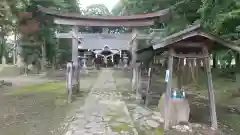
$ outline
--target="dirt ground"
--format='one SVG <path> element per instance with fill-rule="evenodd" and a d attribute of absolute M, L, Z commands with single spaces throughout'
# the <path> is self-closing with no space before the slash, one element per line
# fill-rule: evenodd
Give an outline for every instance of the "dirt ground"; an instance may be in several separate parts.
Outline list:
<path fill-rule="evenodd" d="M 85 95 L 87 94 L 91 87 L 92 83 L 97 76 L 97 72 L 90 72 L 89 75 L 82 76 L 81 81 L 81 93 L 77 98 L 73 104 L 67 104 L 66 100 L 66 96 L 65 81 L 53 81 L 53 79 L 50 80 L 46 78 L 28 77 L 21 77 L 5 78 L 5 80 L 11 81 L 15 84 L 10 88 L 2 87 L 0 97 L 0 107 L 1 105 L 0 114 L 0 122 L 0 134 L 3 135 L 59 135 L 64 132 L 64 130 L 68 123 L 68 121 L 71 121 L 71 114 L 74 114 L 74 106 L 81 104 Z"/>
<path fill-rule="evenodd" d="M 75 108 L 82 105 L 86 94 L 88 93 L 94 83 L 98 73 L 96 70 L 86 75 L 81 75 L 81 92 L 76 98 L 72 104 L 67 104 L 66 99 L 66 92 L 64 78 L 61 79 L 52 77 L 51 78 L 31 76 L 25 77 L 24 76 L 18 77 L 10 77 L 0 78 L 1 81 L 3 79 L 14 82 L 13 87 L 9 88 L 5 87 L 0 88 L 0 107 L 1 105 L 0 114 L 0 125 L 0 134 L 3 135 L 60 135 L 65 132 L 66 128 L 71 121 L 75 112 Z M 220 128 L 227 132 L 227 135 L 240 135 L 239 127 L 240 115 L 235 112 L 232 112 L 222 106 L 223 105 L 233 103 L 233 99 L 229 93 L 233 89 L 234 85 L 233 82 L 220 79 L 219 81 L 215 79 L 214 84 L 216 90 L 217 108 L 218 112 L 217 112 Z M 197 123 L 209 124 L 209 115 L 206 97 L 207 92 L 205 90 L 200 89 L 190 94 L 196 94 L 192 97 L 191 108 L 193 115 L 191 119 L 192 122 Z M 130 73 L 119 71 L 121 72 L 115 72 L 116 79 L 117 89 L 121 92 L 123 96 L 129 96 L 129 89 L 131 89 L 131 75 Z M 126 103 L 131 103 L 135 101 L 135 99 L 127 99 Z M 171 135 L 177 134 L 175 133 L 168 133 Z M 196 132 L 202 134 L 206 134 L 201 132 Z M 150 106 L 150 108 L 154 108 L 154 106 Z M 142 133 L 140 129 L 138 133 Z"/>

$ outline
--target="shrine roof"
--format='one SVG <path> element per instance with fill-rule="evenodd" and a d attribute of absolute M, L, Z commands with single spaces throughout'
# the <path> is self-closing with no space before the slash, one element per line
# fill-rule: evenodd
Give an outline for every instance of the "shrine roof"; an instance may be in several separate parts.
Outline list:
<path fill-rule="evenodd" d="M 173 34 L 162 39 L 158 41 L 152 46 L 154 50 L 158 50 L 157 49 L 169 47 L 169 45 L 171 45 L 178 42 L 189 40 L 193 42 L 195 41 L 193 39 L 196 37 L 201 37 L 202 43 L 204 38 L 205 39 L 206 39 L 222 45 L 226 47 L 234 50 L 240 52 L 240 45 L 239 47 L 236 43 L 229 41 L 227 41 L 223 39 L 212 34 L 206 32 L 202 30 L 201 25 L 194 25 L 184 30 Z"/>
<path fill-rule="evenodd" d="M 101 49 L 105 47 L 106 45 L 109 46 L 110 49 L 123 50 L 127 50 L 129 46 L 128 46 L 131 40 L 132 36 L 132 34 L 82 34 L 83 38 L 81 39 L 82 43 L 79 45 L 79 49 Z"/>
<path fill-rule="evenodd" d="M 161 10 L 156 12 L 150 13 L 142 14 L 127 16 L 96 16 L 80 15 L 80 13 L 66 12 L 62 12 L 55 10 L 51 10 L 53 9 L 46 8 L 39 6 L 38 7 L 39 11 L 40 11 L 49 15 L 50 15 L 63 18 L 79 19 L 92 20 L 113 20 L 111 21 L 118 20 L 136 20 L 147 19 L 151 19 L 160 18 L 158 17 L 163 16 L 169 13 L 169 9 Z"/>

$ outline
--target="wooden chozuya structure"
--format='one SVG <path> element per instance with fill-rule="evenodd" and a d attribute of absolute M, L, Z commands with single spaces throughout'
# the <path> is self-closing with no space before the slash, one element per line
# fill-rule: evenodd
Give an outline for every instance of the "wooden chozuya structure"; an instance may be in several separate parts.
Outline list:
<path fill-rule="evenodd" d="M 168 61 L 168 65 L 169 77 L 166 90 L 164 106 L 165 106 L 164 117 L 165 123 L 163 128 L 168 129 L 170 125 L 170 118 L 169 105 L 171 98 L 173 82 L 173 67 L 175 60 L 173 59 L 177 59 L 180 65 L 180 68 L 185 68 L 184 59 L 190 59 L 189 63 L 193 59 L 199 59 L 202 61 L 207 73 L 207 82 L 209 98 L 209 105 L 211 122 L 211 126 L 213 129 L 217 129 L 217 120 L 215 102 L 214 88 L 213 87 L 211 70 L 210 63 L 210 51 L 217 49 L 221 49 L 221 47 L 226 47 L 236 51 L 240 53 L 240 47 L 232 42 L 226 41 L 213 35 L 203 31 L 200 25 L 196 25 L 188 28 L 184 30 L 166 37 L 161 39 L 157 41 L 151 46 L 137 51 L 139 56 L 144 55 L 145 57 L 145 53 L 149 54 L 152 50 L 154 52 L 158 52 L 162 53 L 167 51 Z M 177 78 L 179 81 L 177 81 L 179 87 L 183 87 L 183 83 L 181 81 L 184 80 L 184 73 L 179 71 Z M 177 113 L 175 111 L 175 116 Z M 220 44 L 221 46 L 217 46 Z"/>
<path fill-rule="evenodd" d="M 141 27 L 152 26 L 156 21 L 160 21 L 165 20 L 168 18 L 169 9 L 163 10 L 156 12 L 152 13 L 144 14 L 129 16 L 85 16 L 81 15 L 78 13 L 67 13 L 56 11 L 46 8 L 42 7 L 38 7 L 39 11 L 53 18 L 53 22 L 56 24 L 63 25 L 68 25 L 72 26 L 72 30 L 71 33 L 65 33 L 65 37 L 64 34 L 58 34 L 58 38 L 72 38 L 72 58 L 74 68 L 78 63 L 78 47 L 80 42 L 80 45 L 84 45 L 84 38 L 85 38 L 83 34 L 79 32 L 79 27 L 94 27 L 96 26 L 103 27 L 103 34 L 110 36 L 113 35 L 108 33 L 108 27 L 131 27 L 132 29 L 131 37 L 128 44 L 130 45 L 130 50 L 132 55 L 131 58 L 132 63 L 134 71 L 135 71 L 136 54 L 135 53 L 137 43 L 135 41 L 131 42 L 134 37 L 135 39 L 137 32 L 137 28 Z M 74 79 L 73 78 L 74 85 L 79 85 L 79 80 Z M 136 78 L 136 72 L 134 72 L 133 75 L 133 82 L 135 82 Z M 104 45 L 108 45 L 110 48 L 115 49 L 112 44 L 106 44 L 103 43 Z M 79 76 L 77 71 L 73 74 L 78 74 L 75 76 Z M 127 44 L 123 44 L 122 46 L 123 46 Z"/>

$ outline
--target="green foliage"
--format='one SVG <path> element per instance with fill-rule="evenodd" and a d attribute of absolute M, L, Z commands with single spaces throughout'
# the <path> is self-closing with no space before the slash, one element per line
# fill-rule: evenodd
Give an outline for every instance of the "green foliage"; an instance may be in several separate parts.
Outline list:
<path fill-rule="evenodd" d="M 227 0 L 229 1 L 223 0 L 219 0 L 215 1 L 211 0 L 202 0 L 202 4 L 200 9 L 198 11 L 201 15 L 201 23 L 208 29 L 212 32 L 219 35 L 228 35 L 231 37 L 228 38 L 233 40 L 231 36 L 233 34 L 230 33 L 236 33 L 237 26 L 239 25 L 239 20 L 240 16 L 239 11 L 240 6 L 239 5 L 235 0 Z"/>
<path fill-rule="evenodd" d="M 240 10 L 239 11 L 240 6 L 240 2 L 237 0 L 167 0 L 169 1 L 163 0 L 147 0 L 149 1 L 141 0 L 120 0 L 117 4 L 112 11 L 114 15 L 127 15 L 152 12 L 160 10 L 167 8 L 171 8 L 171 20 L 165 25 L 167 34 L 170 34 L 185 28 L 189 25 L 193 24 L 197 22 L 202 23 L 205 29 L 211 32 L 225 37 L 231 40 L 235 40 L 239 38 L 239 29 L 236 28 L 239 26 Z M 160 25 L 154 28 L 159 28 L 162 26 Z"/>
<path fill-rule="evenodd" d="M 59 49 L 57 45 L 57 40 L 54 35 L 56 31 L 66 32 L 70 31 L 69 27 L 63 26 L 56 26 L 51 23 L 52 20 L 43 15 L 39 14 L 37 11 L 37 5 L 56 9 L 61 11 L 70 12 L 79 12 L 79 14 L 100 16 L 113 15 L 129 15 L 140 14 L 158 11 L 163 9 L 170 8 L 171 10 L 171 17 L 170 21 L 164 24 L 159 23 L 151 28 L 157 29 L 164 28 L 165 36 L 181 30 L 195 23 L 201 23 L 205 29 L 226 39 L 231 40 L 238 40 L 240 36 L 240 4 L 239 0 L 146 0 L 119 0 L 111 12 L 107 8 L 107 7 L 101 4 L 94 4 L 89 6 L 84 10 L 79 7 L 80 3 L 76 0 L 4 0 L 0 4 L 0 38 L 2 45 L 5 41 L 5 37 L 17 27 L 22 18 L 19 18 L 18 14 L 22 11 L 34 13 L 32 19 L 36 19 L 40 24 L 40 31 L 29 36 L 25 39 L 35 42 L 39 42 L 40 45 L 45 44 L 46 56 L 47 60 L 51 62 L 57 61 L 56 58 L 68 57 L 70 48 Z M 84 28 L 80 31 L 89 32 L 101 32 L 103 28 L 97 27 L 92 27 L 90 28 Z M 110 28 L 110 33 L 120 33 L 128 31 L 130 29 L 118 27 L 120 28 Z M 30 54 L 32 50 L 26 49 L 23 53 Z M 41 53 L 40 46 L 36 48 Z M 39 58 L 43 56 L 36 53 Z M 66 43 L 70 45 L 70 42 Z"/>
<path fill-rule="evenodd" d="M 100 16 L 104 16 L 111 15 L 111 14 L 106 6 L 102 4 L 94 4 L 89 6 L 88 6 L 84 12 L 84 15 L 89 15 Z"/>
<path fill-rule="evenodd" d="M 57 27 L 52 23 L 50 18 L 46 18 L 44 15 L 39 13 L 37 7 L 39 5 L 45 7 L 53 8 L 53 7 L 57 10 L 71 12 L 80 12 L 80 8 L 79 8 L 77 0 L 30 0 L 26 1 L 22 0 L 14 0 L 19 2 L 19 4 L 9 3 L 10 6 L 12 11 L 11 12 L 17 16 L 18 22 L 24 21 L 25 19 L 18 16 L 19 12 L 23 11 L 25 12 L 32 13 L 32 20 L 36 20 L 36 22 L 40 24 L 39 29 L 40 31 L 28 34 L 29 35 L 23 35 L 21 41 L 23 45 L 28 42 L 33 43 L 38 43 L 38 46 L 32 45 L 30 43 L 30 47 L 23 47 L 22 52 L 23 53 L 21 53 L 24 58 L 26 63 L 30 63 L 34 62 L 39 63 L 41 57 L 46 57 L 48 61 L 52 63 L 55 61 L 58 50 L 57 45 L 57 40 L 55 37 L 55 32 L 61 30 L 65 29 L 65 30 L 69 28 L 65 27 Z M 41 47 L 43 44 L 45 48 L 46 55 L 41 55 L 44 54 L 41 50 Z M 20 6 L 15 6 L 17 5 L 22 5 Z M 33 52 L 37 52 L 38 53 L 33 53 Z M 30 29 L 32 28 L 27 28 Z M 44 63 L 46 62 L 41 62 Z"/>

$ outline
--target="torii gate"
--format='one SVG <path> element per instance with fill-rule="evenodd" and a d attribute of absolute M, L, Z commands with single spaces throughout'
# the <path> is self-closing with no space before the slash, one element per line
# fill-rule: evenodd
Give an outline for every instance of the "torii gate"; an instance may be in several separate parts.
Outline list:
<path fill-rule="evenodd" d="M 169 15 L 168 16 L 169 10 L 170 9 L 167 9 L 156 12 L 144 14 L 135 15 L 131 16 L 85 16 L 81 15 L 78 13 L 60 13 L 59 11 L 55 11 L 47 8 L 41 7 L 39 5 L 38 10 L 41 12 L 52 17 L 55 24 L 64 25 L 68 25 L 72 26 L 72 32 L 67 34 L 61 34 L 57 37 L 65 36 L 64 35 L 69 38 L 72 38 L 72 57 L 73 65 L 76 66 L 78 65 L 78 44 L 79 38 L 76 36 L 82 35 L 79 32 L 78 26 L 86 27 L 85 26 L 91 27 L 95 26 L 104 27 L 105 29 L 102 31 L 107 32 L 106 28 L 108 27 L 131 27 L 133 28 L 132 35 L 133 33 L 133 37 L 132 39 L 136 37 L 137 32 L 136 28 L 141 27 L 151 26 L 155 24 L 156 20 L 160 21 L 168 19 Z M 135 71 L 134 67 L 136 62 L 136 47 L 137 45 L 136 40 L 132 40 L 131 44 L 132 60 L 133 70 Z M 78 77 L 75 77 L 73 82 L 77 82 L 78 85 L 79 83 Z M 136 73 L 134 73 L 133 76 L 133 81 L 137 80 L 136 79 Z M 80 76 L 78 72 L 75 72 L 76 76 Z"/>

